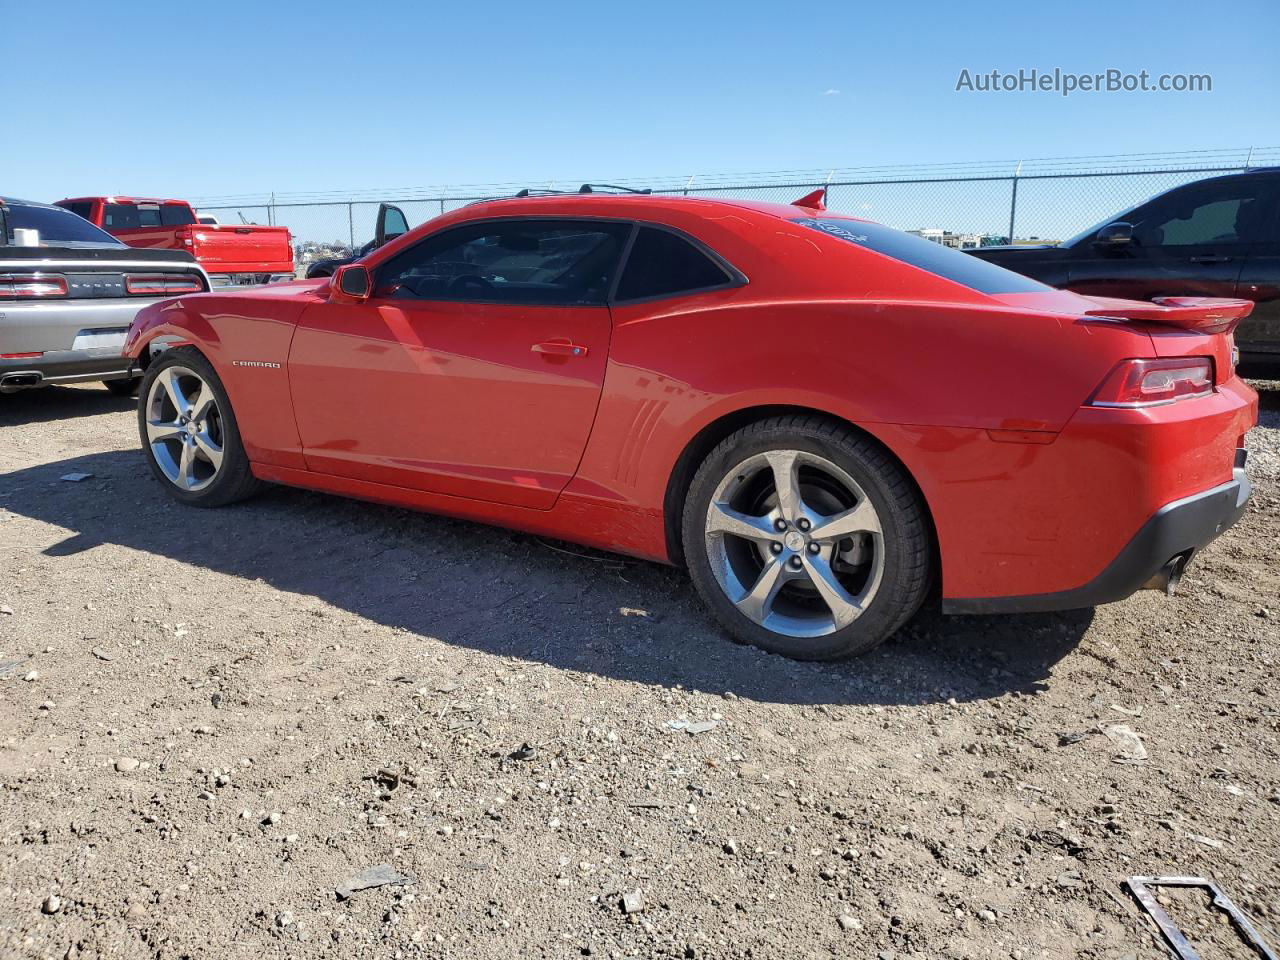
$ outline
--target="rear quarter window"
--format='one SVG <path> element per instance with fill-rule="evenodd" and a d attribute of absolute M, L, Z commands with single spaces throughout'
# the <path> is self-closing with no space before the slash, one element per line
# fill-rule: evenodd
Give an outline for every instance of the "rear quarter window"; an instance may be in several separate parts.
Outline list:
<path fill-rule="evenodd" d="M 895 259 L 985 294 L 1001 294 L 1043 292 L 1053 289 L 1022 275 L 941 244 L 876 223 L 841 218 L 804 218 L 793 222 Z"/>
<path fill-rule="evenodd" d="M 644 299 L 688 293 L 726 285 L 734 281 L 728 272 L 707 254 L 685 238 L 666 230 L 641 226 L 630 251 L 615 296 L 618 301 Z"/>

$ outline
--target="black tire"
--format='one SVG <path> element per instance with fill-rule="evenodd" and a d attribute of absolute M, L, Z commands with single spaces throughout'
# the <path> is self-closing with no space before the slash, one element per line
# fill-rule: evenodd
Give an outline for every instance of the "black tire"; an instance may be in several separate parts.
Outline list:
<path fill-rule="evenodd" d="M 104 387 L 112 394 L 118 397 L 127 398 L 135 397 L 142 382 L 142 377 L 133 377 L 133 378 L 109 380 L 103 382 Z"/>
<path fill-rule="evenodd" d="M 924 504 L 906 472 L 878 443 L 847 425 L 815 415 L 794 415 L 770 418 L 749 425 L 733 433 L 712 450 L 697 470 L 687 495 L 682 516 L 682 539 L 686 562 L 695 587 L 716 617 L 735 639 L 787 657 L 804 660 L 836 660 L 866 653 L 888 639 L 916 613 L 929 592 L 931 572 L 931 533 Z M 855 480 L 877 511 L 882 532 L 883 564 L 880 584 L 859 617 L 847 625 L 821 636 L 797 637 L 766 628 L 740 611 L 726 594 L 712 569 L 704 529 L 711 500 L 722 480 L 752 456 L 780 450 L 797 450 L 825 458 Z"/>
<path fill-rule="evenodd" d="M 170 495 L 181 503 L 199 507 L 219 507 L 252 497 L 266 487 L 266 483 L 253 476 L 248 457 L 242 444 L 235 415 L 225 388 L 212 365 L 199 351 L 190 346 L 164 350 L 151 363 L 142 379 L 138 409 L 138 427 L 144 454 L 153 474 Z M 223 457 L 222 464 L 212 482 L 198 490 L 183 490 L 170 479 L 158 463 L 149 441 L 147 427 L 148 401 L 153 383 L 163 371 L 176 366 L 185 367 L 198 375 L 212 389 L 219 410 Z"/>

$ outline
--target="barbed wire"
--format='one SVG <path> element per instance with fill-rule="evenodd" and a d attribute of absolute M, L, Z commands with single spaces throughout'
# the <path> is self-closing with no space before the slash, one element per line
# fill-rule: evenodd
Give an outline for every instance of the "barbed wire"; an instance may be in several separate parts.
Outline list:
<path fill-rule="evenodd" d="M 200 196 L 190 198 L 196 206 L 281 205 L 304 203 L 473 199 L 509 194 L 526 187 L 571 189 L 584 182 L 608 182 L 630 187 L 649 187 L 660 193 L 692 189 L 768 187 L 799 183 L 853 182 L 864 183 L 924 180 L 956 180 L 1039 176 L 1157 172 L 1164 170 L 1227 169 L 1280 164 L 1280 147 L 1249 147 L 1071 157 L 1024 158 L 1017 160 L 964 161 L 725 173 L 710 173 L 645 177 L 610 177 L 590 176 L 544 180 L 309 191 L 271 191 L 259 193 Z"/>

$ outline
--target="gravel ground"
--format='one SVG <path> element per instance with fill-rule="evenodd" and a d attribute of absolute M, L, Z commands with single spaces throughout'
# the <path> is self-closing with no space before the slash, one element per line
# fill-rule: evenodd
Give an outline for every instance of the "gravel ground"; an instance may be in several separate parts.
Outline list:
<path fill-rule="evenodd" d="M 1157 958 L 1165 954 L 1119 884 L 1132 873 L 1213 876 L 1265 929 L 1280 930 L 1280 715 L 1275 702 L 1280 614 L 1280 384 L 1268 384 L 1251 448 L 1256 495 L 1245 519 L 1196 562 L 1175 599 L 1148 593 L 1092 612 L 1005 618 L 948 618 L 928 612 L 877 653 L 840 665 L 797 664 L 727 642 L 710 623 L 681 573 L 465 523 L 285 489 L 221 512 L 173 506 L 150 477 L 137 450 L 131 406 L 96 387 L 0 396 L 0 957 L 842 957 Z M 1230 958 L 1247 956 L 1199 901 L 1170 898 L 1183 926 Z M 413 880 L 336 898 L 344 880 L 382 863 Z"/>

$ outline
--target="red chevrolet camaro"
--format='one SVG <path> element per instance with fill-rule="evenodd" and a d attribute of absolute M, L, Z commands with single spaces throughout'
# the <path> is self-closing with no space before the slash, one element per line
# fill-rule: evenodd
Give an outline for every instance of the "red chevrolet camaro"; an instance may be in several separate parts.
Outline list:
<path fill-rule="evenodd" d="M 244 498 L 268 481 L 509 526 L 686 567 L 709 608 L 734 637 L 789 656 L 820 660 L 866 652 L 905 623 L 934 589 L 947 613 L 986 613 L 1080 608 L 1121 599 L 1145 585 L 1170 585 L 1190 557 L 1241 516 L 1248 494 L 1243 436 L 1257 420 L 1257 397 L 1234 373 L 1231 329 L 1252 307 L 1245 301 L 1170 298 L 1153 304 L 1093 298 L 1060 291 L 921 238 L 824 210 L 818 194 L 789 205 L 598 191 L 484 201 L 434 219 L 324 280 L 175 298 L 143 309 L 130 331 L 125 351 L 145 373 L 138 412 L 141 441 L 159 483 L 180 502 L 212 507 Z"/>

